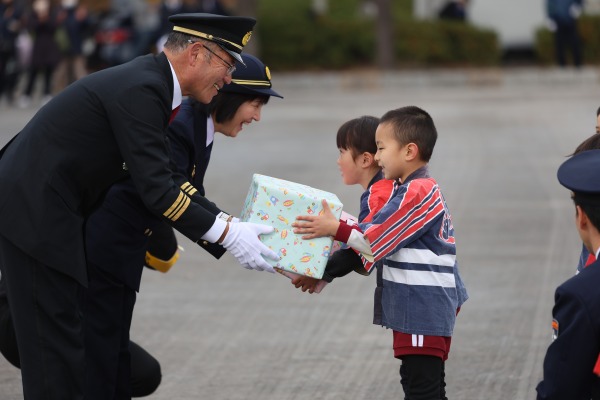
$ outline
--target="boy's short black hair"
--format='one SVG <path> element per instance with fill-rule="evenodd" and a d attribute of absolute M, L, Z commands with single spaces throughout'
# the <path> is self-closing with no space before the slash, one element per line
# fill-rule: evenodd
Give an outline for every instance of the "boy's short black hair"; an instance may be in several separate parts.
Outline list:
<path fill-rule="evenodd" d="M 411 143 L 415 143 L 418 147 L 421 160 L 425 162 L 429 162 L 437 139 L 437 131 L 430 115 L 425 111 L 415 106 L 408 106 L 389 111 L 382 116 L 380 120 L 380 124 L 388 123 L 393 125 L 396 140 L 403 145 Z"/>
<path fill-rule="evenodd" d="M 214 113 L 214 120 L 218 123 L 223 123 L 232 119 L 240 106 L 245 102 L 258 100 L 263 105 L 268 103 L 270 96 L 260 96 L 248 94 L 228 93 L 221 93 L 221 92 L 216 95 L 208 105 L 207 109 L 210 116 Z"/>
<path fill-rule="evenodd" d="M 354 159 L 364 152 L 370 153 L 374 155 L 377 151 L 375 140 L 375 133 L 379 122 L 378 118 L 371 116 L 361 116 L 361 117 L 350 120 L 341 125 L 337 132 L 336 141 L 338 149 L 350 150 Z"/>

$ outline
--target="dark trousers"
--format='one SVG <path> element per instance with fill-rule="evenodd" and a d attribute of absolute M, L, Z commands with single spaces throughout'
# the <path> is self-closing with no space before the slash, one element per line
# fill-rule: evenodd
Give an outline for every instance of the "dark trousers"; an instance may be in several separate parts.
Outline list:
<path fill-rule="evenodd" d="M 131 363 L 131 389 L 132 397 L 140 397 L 147 396 L 154 392 L 160 384 L 162 376 L 160 364 L 154 357 L 141 347 L 132 341 L 130 341 L 129 348 Z M 15 367 L 20 368 L 20 363 L 16 337 L 12 320 L 12 318 L 6 298 L 0 295 L 0 353 Z M 0 285 L 4 284 L 4 280 L 0 280 Z"/>
<path fill-rule="evenodd" d="M 131 363 L 131 391 L 133 397 L 140 397 L 147 396 L 153 393 L 157 388 L 160 385 L 162 377 L 160 363 L 151 355 L 142 348 L 132 341 L 130 341 L 129 347 Z"/>
<path fill-rule="evenodd" d="M 17 54 L 15 49 L 11 47 L 10 49 L 0 50 L 0 97 L 5 94 L 10 104 L 14 99 L 14 94 L 18 81 L 19 72 L 20 68 L 18 64 Z"/>
<path fill-rule="evenodd" d="M 24 395 L 24 399 L 84 399 L 85 362 L 83 314 L 80 305 L 83 288 L 77 281 L 41 263 L 22 251 L 0 235 L 0 266 L 3 280 L 6 279 L 8 302 L 15 330 L 20 361 Z"/>
<path fill-rule="evenodd" d="M 573 59 L 573 63 L 576 67 L 580 67 L 582 64 L 582 53 L 580 37 L 577 30 L 577 26 L 575 22 L 571 23 L 558 23 L 555 35 L 555 46 L 557 63 L 563 67 L 567 65 L 567 53 L 571 53 Z"/>
<path fill-rule="evenodd" d="M 401 383 L 405 394 L 405 400 L 447 400 L 445 388 L 446 387 L 445 378 L 444 361 L 438 357 L 426 355 L 407 355 L 402 357 L 402 364 L 400 368 Z"/>
<path fill-rule="evenodd" d="M 86 400 L 93 399 L 128 399 L 132 397 L 131 386 L 131 363 L 129 349 L 129 332 L 136 296 L 136 292 L 119 281 L 105 271 L 89 262 L 88 267 L 89 284 L 88 289 L 85 293 L 84 308 L 85 316 L 85 338 L 87 369 L 85 382 L 86 394 Z"/>
<path fill-rule="evenodd" d="M 29 71 L 28 81 L 24 94 L 31 97 L 38 74 L 43 74 L 44 81 L 43 92 L 44 95 L 50 95 L 52 88 L 52 75 L 54 71 L 55 67 L 53 66 L 48 66 L 44 67 L 31 67 Z"/>

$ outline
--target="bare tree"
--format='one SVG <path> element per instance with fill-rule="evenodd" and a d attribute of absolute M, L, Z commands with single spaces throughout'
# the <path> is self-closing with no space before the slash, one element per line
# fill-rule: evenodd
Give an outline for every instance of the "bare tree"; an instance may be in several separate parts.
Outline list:
<path fill-rule="evenodd" d="M 376 59 L 378 67 L 382 69 L 391 69 L 393 66 L 393 21 L 391 7 L 391 0 L 375 0 L 378 9 L 376 23 L 377 55 Z"/>

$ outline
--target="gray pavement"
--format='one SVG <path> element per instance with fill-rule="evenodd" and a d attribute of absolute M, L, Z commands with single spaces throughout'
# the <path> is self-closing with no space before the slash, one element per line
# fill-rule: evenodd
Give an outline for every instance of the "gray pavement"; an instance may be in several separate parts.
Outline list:
<path fill-rule="evenodd" d="M 596 108 L 600 106 L 599 73 L 594 67 L 578 71 L 523 69 L 383 73 L 369 72 L 273 75 L 275 87 L 286 99 L 273 98 L 264 109 L 262 122 L 248 126 L 236 140 L 218 136 L 206 181 L 208 197 L 233 214 L 240 212 L 253 172 L 303 183 L 338 194 L 348 212 L 356 214 L 361 188 L 343 186 L 336 165 L 335 132 L 344 121 L 365 114 L 380 116 L 389 109 L 416 104 L 430 112 L 438 127 L 439 135 L 430 170 L 438 180 L 453 214 L 460 267 L 470 295 L 458 318 L 447 368 L 448 398 L 465 400 L 532 399 L 541 374 L 542 361 L 551 337 L 550 321 L 554 287 L 573 274 L 581 245 L 573 224 L 574 210 L 567 192 L 556 181 L 556 168 L 576 146 L 594 132 Z M 132 338 L 162 362 L 163 382 L 151 399 L 351 400 L 368 399 L 389 400 L 403 398 L 398 376 L 399 362 L 392 357 L 391 332 L 371 324 L 374 278 L 351 275 L 330 285 L 320 294 L 308 295 L 293 288 L 285 277 L 245 270 L 227 253 L 218 263 L 181 236 L 185 252 L 169 274 L 145 272 L 133 319 Z M 33 111 L 14 110 L 0 107 L 0 144 L 4 144 L 31 116 Z M 19 371 L 0 359 L 0 398 L 8 400 L 22 398 Z"/>

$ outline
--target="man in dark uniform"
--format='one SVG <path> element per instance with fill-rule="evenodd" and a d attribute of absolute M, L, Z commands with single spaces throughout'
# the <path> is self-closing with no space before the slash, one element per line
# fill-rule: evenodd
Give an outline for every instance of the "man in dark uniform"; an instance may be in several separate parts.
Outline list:
<path fill-rule="evenodd" d="M 580 400 L 600 399 L 600 378 L 593 372 L 600 349 L 600 272 L 600 261 L 596 261 L 562 284 L 556 289 L 552 326 L 554 339 L 547 351 L 543 368 L 543 380 L 537 385 L 537 399 Z M 576 154 L 561 165 L 558 171 L 558 181 L 572 192 L 572 198 L 575 205 L 575 224 L 585 247 L 598 258 L 600 250 L 600 175 L 600 150 L 589 150 Z"/>
<path fill-rule="evenodd" d="M 131 177 L 144 205 L 194 242 L 202 240 L 221 243 L 245 268 L 274 271 L 262 256 L 278 260 L 278 256 L 259 241 L 258 234 L 271 232 L 272 228 L 256 224 L 227 222 L 228 216 L 218 213 L 214 204 L 196 194 L 192 185 L 175 177 L 169 167 L 169 156 L 164 133 L 172 111 L 181 103 L 182 96 L 189 96 L 207 104 L 223 85 L 230 82 L 234 60 L 241 61 L 240 53 L 250 38 L 255 19 L 243 17 L 229 17 L 206 14 L 183 14 L 169 17 L 175 26 L 162 54 L 140 57 L 128 63 L 92 74 L 69 86 L 39 111 L 18 135 L 0 152 L 0 262 L 18 342 L 25 399 L 78 399 L 84 397 L 85 351 L 83 328 L 85 313 L 82 304 L 88 282 L 88 271 L 85 258 L 84 221 L 99 203 L 108 188 L 121 179 Z"/>
<path fill-rule="evenodd" d="M 142 348 L 129 339 L 128 335 L 136 292 L 138 292 L 144 263 L 152 268 L 166 273 L 179 257 L 177 242 L 172 228 L 145 208 L 131 179 L 126 179 L 111 186 L 102 203 L 86 220 L 86 252 L 89 280 L 85 303 L 86 311 L 86 390 L 91 390 L 99 398 L 141 397 L 151 394 L 161 382 L 160 363 Z M 184 100 L 176 117 L 169 126 L 168 133 L 173 167 L 185 175 L 201 195 L 205 196 L 204 177 L 208 166 L 215 132 L 234 138 L 242 129 L 242 122 L 260 121 L 262 107 L 273 96 L 282 97 L 272 89 L 269 69 L 257 58 L 248 54 L 241 54 L 246 67 L 239 66 L 232 75 L 232 83 L 224 85 L 208 106 L 191 99 Z M 16 341 L 5 289 L 4 280 L 0 279 L 0 351 L 14 366 L 20 366 Z M 217 259 L 225 252 L 222 246 L 201 241 L 200 245 Z M 129 304 L 132 308 L 125 308 L 122 304 Z"/>

